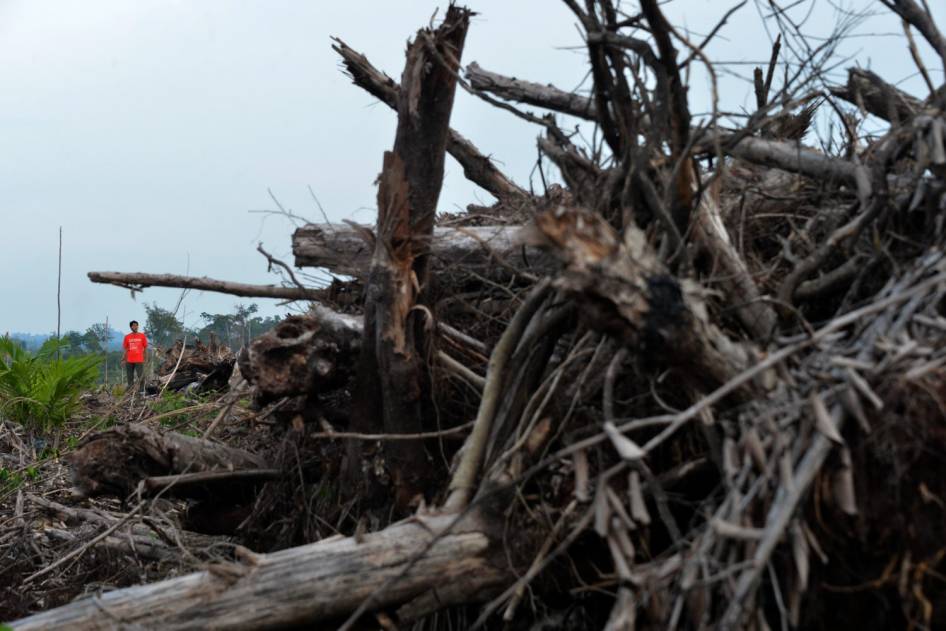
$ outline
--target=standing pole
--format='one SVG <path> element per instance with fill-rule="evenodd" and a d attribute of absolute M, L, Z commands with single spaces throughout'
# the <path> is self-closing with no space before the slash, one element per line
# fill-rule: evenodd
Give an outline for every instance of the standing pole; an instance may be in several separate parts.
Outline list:
<path fill-rule="evenodd" d="M 62 260 L 62 225 L 59 228 L 59 244 L 58 263 L 57 286 L 57 362 L 60 358 L 60 348 L 59 344 L 61 341 L 61 282 Z"/>
<path fill-rule="evenodd" d="M 105 327 L 103 343 L 105 358 L 104 364 L 105 366 L 105 374 L 104 381 L 105 389 L 108 390 L 109 380 L 108 382 L 109 372 L 108 358 L 110 337 L 109 326 L 109 319 L 107 314 L 105 322 Z"/>

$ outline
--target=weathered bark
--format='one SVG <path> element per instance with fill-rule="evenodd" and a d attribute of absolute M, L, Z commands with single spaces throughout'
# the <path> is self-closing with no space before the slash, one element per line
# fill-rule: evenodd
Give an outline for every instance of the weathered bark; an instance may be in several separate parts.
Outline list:
<path fill-rule="evenodd" d="M 111 591 L 13 622 L 11 628 L 21 631 L 35 629 L 66 628 L 79 630 L 108 629 L 123 626 L 169 629 L 259 629 L 282 628 L 288 625 L 328 625 L 370 600 L 369 612 L 420 599 L 446 606 L 462 595 L 463 602 L 480 602 L 510 580 L 501 548 L 495 544 L 481 518 L 472 515 L 434 542 L 454 521 L 453 515 L 424 518 L 412 518 L 359 538 L 334 539 L 264 555 L 245 553 L 242 563 L 215 564 L 206 570 L 152 584 Z"/>
<path fill-rule="evenodd" d="M 529 202 L 531 195 L 498 170 L 488 156 L 479 151 L 471 142 L 453 129 L 448 129 L 447 150 L 460 164 L 466 177 L 492 194 L 499 200 L 516 205 Z M 355 84 L 364 89 L 393 109 L 398 110 L 397 102 L 400 85 L 384 73 L 374 68 L 365 56 L 353 50 L 340 39 L 335 38 L 333 48 L 342 58 L 345 67 Z"/>
<path fill-rule="evenodd" d="M 427 348 L 423 323 L 411 317 L 416 305 L 423 304 L 423 293 L 427 285 L 431 236 L 442 182 L 446 147 L 458 69 L 470 15 L 469 10 L 451 5 L 441 26 L 435 31 L 421 30 L 409 47 L 397 101 L 398 123 L 393 151 L 385 153 L 383 170 L 379 177 L 377 235 L 366 291 L 365 324 L 353 421 L 356 432 L 421 433 L 432 412 L 429 375 L 425 359 Z M 422 440 L 403 440 L 385 444 L 385 454 L 398 508 L 404 510 L 415 495 L 425 490 L 430 467 Z M 353 464 L 360 460 L 357 453 L 350 454 Z"/>
<path fill-rule="evenodd" d="M 89 272 L 88 276 L 91 281 L 96 283 L 111 284 L 137 291 L 147 287 L 155 286 L 192 289 L 222 293 L 246 297 L 269 298 L 293 300 L 316 300 L 319 296 L 317 290 L 306 288 L 256 285 L 224 281 L 205 277 L 196 277 L 168 274 L 128 273 L 116 272 Z"/>
<path fill-rule="evenodd" d="M 162 432 L 137 423 L 111 428 L 93 435 L 82 442 L 77 450 L 65 458 L 73 470 L 73 484 L 86 496 L 107 494 L 124 498 L 136 489 L 140 481 L 154 476 L 211 471 L 229 471 L 243 469 L 259 469 L 267 467 L 264 460 L 255 454 L 209 441 L 172 432 Z"/>
<path fill-rule="evenodd" d="M 643 352 L 648 351 L 664 363 L 681 368 L 681 375 L 694 381 L 699 388 L 719 386 L 746 369 L 760 358 L 754 346 L 730 340 L 710 319 L 697 286 L 672 276 L 650 248 L 643 233 L 633 226 L 626 226 L 623 241 L 600 215 L 583 210 L 558 206 L 539 215 L 527 235 L 534 244 L 546 246 L 566 263 L 566 268 L 553 285 L 582 301 L 581 315 L 594 327 Z M 749 385 L 746 393 L 757 392 L 754 385 Z"/>
<path fill-rule="evenodd" d="M 520 79 L 508 77 L 485 70 L 474 62 L 466 67 L 465 74 L 473 88 L 487 92 L 508 100 L 524 103 L 593 121 L 597 121 L 597 111 L 593 99 L 571 92 L 567 92 L 551 85 L 544 85 Z"/>
<path fill-rule="evenodd" d="M 554 261 L 538 249 L 524 247 L 518 237 L 519 226 L 471 226 L 467 227 L 435 227 L 429 244 L 432 272 L 443 282 L 442 274 L 452 279 L 471 272 L 491 280 L 506 279 L 517 270 L 539 276 L 553 269 Z M 307 224 L 293 232 L 293 250 L 296 266 L 322 267 L 333 273 L 364 278 L 369 272 L 374 243 L 366 240 L 366 230 L 349 224 Z"/>
<path fill-rule="evenodd" d="M 318 393 L 337 388 L 347 382 L 350 372 L 361 346 L 362 318 L 340 314 L 329 317 L 327 308 L 306 316 L 289 316 L 271 330 L 255 339 L 239 357 L 240 373 L 254 386 L 256 399 L 263 403 L 283 397 Z"/>

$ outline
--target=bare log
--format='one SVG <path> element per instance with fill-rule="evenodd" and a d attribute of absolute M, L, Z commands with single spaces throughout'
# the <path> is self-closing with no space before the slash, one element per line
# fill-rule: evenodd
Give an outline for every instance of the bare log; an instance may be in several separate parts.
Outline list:
<path fill-rule="evenodd" d="M 448 129 L 447 151 L 460 163 L 466 177 L 492 194 L 499 200 L 518 204 L 531 199 L 531 195 L 498 170 L 490 159 L 480 151 L 468 140 L 453 129 Z M 400 86 L 394 80 L 372 66 L 365 56 L 352 49 L 340 39 L 335 38 L 333 48 L 342 58 L 343 63 L 355 84 L 364 89 L 396 111 Z"/>
<path fill-rule="evenodd" d="M 136 489 L 140 481 L 146 478 L 171 474 L 265 468 L 266 464 L 261 457 L 243 450 L 173 432 L 157 431 L 140 423 L 114 427 L 92 435 L 81 443 L 76 451 L 66 457 L 73 470 L 73 482 L 79 491 L 88 496 L 108 494 L 124 498 Z"/>
<path fill-rule="evenodd" d="M 433 595 L 436 603 L 438 594 L 453 595 L 439 601 L 441 606 L 453 603 L 460 594 L 464 602 L 480 602 L 510 580 L 505 564 L 482 519 L 473 514 L 443 536 L 455 519 L 452 515 L 409 519 L 377 532 L 360 537 L 326 541 L 263 555 L 244 553 L 243 563 L 216 564 L 206 570 L 152 584 L 117 590 L 87 598 L 11 623 L 12 628 L 21 631 L 55 628 L 86 629 L 105 629 L 123 625 L 168 629 L 212 628 L 217 629 L 270 629 L 296 624 L 326 624 L 350 613 L 371 597 L 369 612 Z"/>
<path fill-rule="evenodd" d="M 93 272 L 88 273 L 89 278 L 93 283 L 112 284 L 135 291 L 154 286 L 191 289 L 221 293 L 245 297 L 268 298 L 292 300 L 316 300 L 319 296 L 317 290 L 297 287 L 283 287 L 271 285 L 256 285 L 226 281 L 204 277 L 198 277 L 168 274 L 129 273 L 117 272 Z"/>
<path fill-rule="evenodd" d="M 525 247 L 518 238 L 519 226 L 471 226 L 467 227 L 435 227 L 428 248 L 434 275 L 447 274 L 452 277 L 455 273 L 472 272 L 488 278 L 509 277 L 511 269 L 536 274 L 543 274 L 553 269 L 554 261 L 538 249 Z M 322 267 L 333 273 L 358 277 L 366 277 L 375 243 L 366 240 L 365 233 L 368 229 L 345 224 L 308 224 L 295 230 L 292 240 L 296 266 Z"/>
<path fill-rule="evenodd" d="M 465 74 L 473 88 L 496 95 L 504 99 L 524 103 L 593 121 L 597 120 L 597 113 L 594 101 L 587 97 L 571 92 L 567 92 L 551 85 L 544 85 L 515 78 L 507 77 L 481 68 L 477 63 L 473 62 L 466 67 Z"/>

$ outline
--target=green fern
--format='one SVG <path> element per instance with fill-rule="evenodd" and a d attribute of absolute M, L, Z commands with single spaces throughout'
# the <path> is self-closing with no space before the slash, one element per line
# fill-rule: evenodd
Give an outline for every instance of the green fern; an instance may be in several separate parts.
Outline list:
<path fill-rule="evenodd" d="M 78 409 L 80 393 L 94 385 L 98 377 L 98 369 L 101 359 L 94 355 L 75 356 L 63 359 L 57 358 L 56 351 L 62 348 L 55 339 L 48 340 L 36 354 L 28 352 L 8 337 L 1 337 L 0 342 L 0 415 L 31 429 L 46 431 L 61 426 Z"/>

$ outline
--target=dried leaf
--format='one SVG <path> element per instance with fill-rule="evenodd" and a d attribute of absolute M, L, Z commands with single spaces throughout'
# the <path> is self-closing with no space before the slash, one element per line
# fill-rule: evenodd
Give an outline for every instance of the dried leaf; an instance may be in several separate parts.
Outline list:
<path fill-rule="evenodd" d="M 586 502 L 590 500 L 589 487 L 589 469 L 586 450 L 580 450 L 573 455 L 573 462 L 575 478 L 575 487 L 574 492 L 576 499 L 580 502 Z"/>
<path fill-rule="evenodd" d="M 620 457 L 627 461 L 639 461 L 647 454 L 635 442 L 623 435 L 611 421 L 604 422 L 604 429 L 611 442 Z"/>
<path fill-rule="evenodd" d="M 810 400 L 817 430 L 831 441 L 843 445 L 844 441 L 837 429 L 836 425 L 826 407 L 823 400 L 819 394 L 813 394 Z"/>
<path fill-rule="evenodd" d="M 846 374 L 849 380 L 860 393 L 866 397 L 878 411 L 884 408 L 883 402 L 877 394 L 872 390 L 867 382 L 861 377 L 859 373 L 851 368 L 847 368 Z"/>
<path fill-rule="evenodd" d="M 779 467 L 782 487 L 787 491 L 790 492 L 794 490 L 794 477 L 790 451 L 785 450 L 779 460 Z"/>
<path fill-rule="evenodd" d="M 604 483 L 599 479 L 594 501 L 594 527 L 597 534 L 602 537 L 608 536 L 608 530 L 611 513 L 610 505 Z"/>
<path fill-rule="evenodd" d="M 651 520 L 643 495 L 640 480 L 640 475 L 638 471 L 632 471 L 629 476 L 629 497 L 632 517 L 635 521 L 644 525 L 649 525 Z"/>
<path fill-rule="evenodd" d="M 842 468 L 834 476 L 833 494 L 839 508 L 848 515 L 858 515 L 858 511 L 853 476 L 853 470 L 851 457 L 849 449 L 845 447 L 841 451 Z"/>
<path fill-rule="evenodd" d="M 744 447 L 754 462 L 759 471 L 764 472 L 766 467 L 766 456 L 765 451 L 758 433 L 754 427 L 745 432 L 744 439 Z"/>
<path fill-rule="evenodd" d="M 525 446 L 526 450 L 529 455 L 534 455 L 544 444 L 549 435 L 552 425 L 550 417 L 544 417 L 535 425 L 526 442 Z"/>
<path fill-rule="evenodd" d="M 714 531 L 721 536 L 741 540 L 751 541 L 760 540 L 764 534 L 764 530 L 756 528 L 747 528 L 719 518 L 712 518 L 711 524 Z"/>
<path fill-rule="evenodd" d="M 739 467 L 738 463 L 739 459 L 736 443 L 733 439 L 727 436 L 724 440 L 722 452 L 723 460 L 723 468 L 726 478 L 730 481 L 734 480 L 738 472 Z"/>
<path fill-rule="evenodd" d="M 807 591 L 810 569 L 810 562 L 809 558 L 810 552 L 808 544 L 801 526 L 796 521 L 791 528 L 792 548 L 793 557 L 798 575 L 798 589 L 802 592 Z"/>

